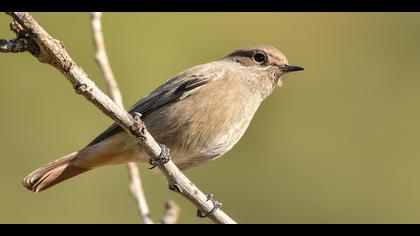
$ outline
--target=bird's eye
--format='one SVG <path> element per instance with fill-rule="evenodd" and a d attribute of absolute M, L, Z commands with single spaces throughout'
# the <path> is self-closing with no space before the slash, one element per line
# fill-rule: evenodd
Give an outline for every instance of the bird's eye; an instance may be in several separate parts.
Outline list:
<path fill-rule="evenodd" d="M 260 64 L 262 64 L 266 62 L 266 58 L 265 54 L 261 53 L 257 53 L 253 55 L 253 59 L 255 63 Z"/>

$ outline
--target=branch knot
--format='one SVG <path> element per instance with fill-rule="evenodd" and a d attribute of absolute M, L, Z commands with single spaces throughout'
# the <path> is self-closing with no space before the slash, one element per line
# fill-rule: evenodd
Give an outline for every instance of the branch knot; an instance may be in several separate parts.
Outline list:
<path fill-rule="evenodd" d="M 221 207 L 223 204 L 214 199 L 214 195 L 212 194 L 208 194 L 207 197 L 207 201 L 211 201 L 213 204 L 213 208 L 207 213 L 203 213 L 202 211 L 198 210 L 197 211 L 197 216 L 201 218 L 210 217 L 208 216 L 213 216 L 217 209 L 221 208 Z"/>
<path fill-rule="evenodd" d="M 161 152 L 158 157 L 152 158 L 150 159 L 149 164 L 152 166 L 148 169 L 154 169 L 156 166 L 168 163 L 169 162 L 171 158 L 170 156 L 170 152 L 169 148 L 168 148 L 164 145 L 163 144 L 159 144 L 159 145 L 161 148 Z M 174 184 L 173 186 L 175 186 Z M 179 186 L 178 187 L 179 189 Z"/>
<path fill-rule="evenodd" d="M 88 89 L 88 88 L 87 84 L 83 83 L 78 84 L 75 88 L 75 92 L 78 94 L 80 94 L 85 93 Z"/>
<path fill-rule="evenodd" d="M 180 186 L 176 183 L 169 183 L 169 189 L 174 192 L 181 193 L 183 192 Z"/>
<path fill-rule="evenodd" d="M 131 130 L 132 134 L 139 138 L 143 140 L 145 140 L 145 133 L 147 132 L 146 127 L 142 119 L 141 120 L 142 114 L 140 113 L 137 112 L 133 113 L 133 123 L 130 130 Z"/>
<path fill-rule="evenodd" d="M 27 32 L 19 23 L 14 20 L 10 23 L 9 27 L 10 25 L 10 30 L 14 32 L 17 36 L 18 37 L 22 37 L 27 38 L 25 37 L 30 37 L 30 36 Z"/>

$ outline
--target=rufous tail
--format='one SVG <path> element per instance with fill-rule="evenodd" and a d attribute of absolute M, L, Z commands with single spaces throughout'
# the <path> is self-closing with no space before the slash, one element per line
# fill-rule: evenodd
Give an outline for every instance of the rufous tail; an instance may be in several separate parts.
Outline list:
<path fill-rule="evenodd" d="M 28 189 L 34 192 L 39 192 L 49 188 L 61 182 L 85 172 L 91 169 L 82 168 L 75 166 L 72 162 L 77 158 L 78 152 L 74 152 L 43 166 L 29 174 L 23 181 L 23 185 Z"/>

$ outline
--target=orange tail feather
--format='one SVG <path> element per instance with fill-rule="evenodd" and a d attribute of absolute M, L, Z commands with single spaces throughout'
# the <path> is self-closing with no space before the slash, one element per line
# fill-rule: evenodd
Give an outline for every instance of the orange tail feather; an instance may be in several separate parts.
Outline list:
<path fill-rule="evenodd" d="M 78 152 L 74 152 L 57 160 L 43 166 L 33 172 L 26 177 L 23 181 L 23 185 L 28 189 L 34 192 L 39 192 L 51 187 L 61 182 L 85 172 L 89 170 L 89 169 L 80 168 L 72 164 L 72 161 L 76 159 Z"/>

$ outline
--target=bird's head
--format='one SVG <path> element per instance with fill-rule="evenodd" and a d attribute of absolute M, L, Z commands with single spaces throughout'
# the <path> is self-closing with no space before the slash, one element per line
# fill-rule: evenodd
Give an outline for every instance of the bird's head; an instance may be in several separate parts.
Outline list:
<path fill-rule="evenodd" d="M 255 73 L 262 74 L 261 78 L 268 78 L 270 81 L 273 87 L 280 86 L 282 85 L 281 78 L 287 73 L 305 69 L 299 66 L 295 66 L 289 65 L 288 61 L 284 54 L 277 49 L 272 46 L 268 45 L 254 45 L 244 48 L 238 49 L 233 52 L 224 58 L 224 60 L 231 60 L 255 72 Z"/>

